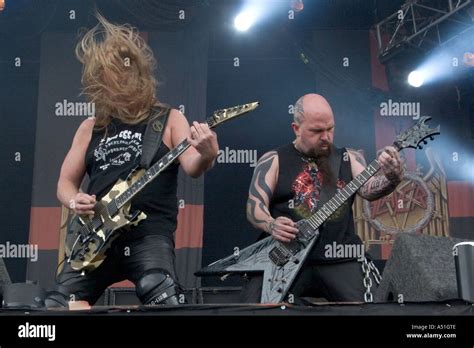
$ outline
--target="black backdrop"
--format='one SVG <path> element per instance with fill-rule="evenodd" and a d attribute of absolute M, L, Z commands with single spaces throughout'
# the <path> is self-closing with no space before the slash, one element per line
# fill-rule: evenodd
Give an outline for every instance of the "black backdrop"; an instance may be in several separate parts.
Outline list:
<path fill-rule="evenodd" d="M 305 9 L 292 20 L 288 19 L 289 1 L 277 0 L 267 1 L 268 10 L 272 15 L 246 33 L 237 33 L 232 26 L 232 20 L 243 1 L 132 1 L 57 1 L 7 0 L 7 9 L 0 14 L 0 121 L 2 125 L 0 188 L 1 220 L 0 243 L 39 243 L 40 259 L 36 264 L 23 259 L 5 259 L 12 280 L 40 279 L 44 286 L 50 285 L 57 260 L 57 229 L 44 230 L 34 217 L 41 207 L 42 221 L 52 214 L 57 218 L 59 203 L 55 198 L 55 186 L 61 161 L 70 144 L 70 140 L 81 118 L 58 119 L 51 114 L 55 102 L 65 99 L 80 100 L 80 67 L 72 52 L 79 28 L 96 24 L 92 14 L 95 8 L 112 21 L 133 24 L 144 33 L 158 60 L 157 78 L 162 82 L 157 92 L 162 100 L 176 107 L 184 105 L 188 120 L 202 120 L 216 109 L 257 100 L 262 104 L 256 111 L 217 129 L 221 149 L 257 151 L 258 157 L 269 150 L 292 139 L 290 106 L 303 94 L 313 92 L 324 94 L 333 106 L 336 119 L 336 144 L 364 150 L 368 159 L 373 159 L 384 135 L 377 133 L 377 109 L 381 101 L 401 94 L 393 88 L 382 92 L 374 83 L 374 78 L 386 78 L 385 73 L 375 69 L 370 30 L 373 24 L 398 8 L 402 1 L 367 1 L 363 0 L 305 1 Z M 184 225 L 198 234 L 195 240 L 182 243 L 177 251 L 180 280 L 187 286 L 197 286 L 200 282 L 191 275 L 194 270 L 253 242 L 258 234 L 245 219 L 245 202 L 253 167 L 248 163 L 217 163 L 214 169 L 197 181 L 181 176 L 179 194 L 193 209 Z M 453 92 L 453 84 L 421 91 L 408 91 L 402 97 L 422 103 L 422 112 L 432 114 L 436 123 L 441 123 L 446 137 L 433 145 L 445 163 L 447 179 L 455 186 L 460 183 L 472 188 L 472 180 L 459 169 L 472 154 L 472 107 Z M 472 237 L 473 207 L 472 189 L 466 197 L 456 196 L 460 190 L 451 190 L 452 201 L 464 202 L 465 211 L 454 205 L 450 206 L 451 235 Z M 461 154 L 462 161 L 456 163 L 450 160 L 453 151 Z M 417 153 L 417 162 L 425 164 L 425 158 Z M 15 66 L 15 57 L 21 57 L 21 67 Z M 349 58 L 349 66 L 343 66 L 343 58 Z M 70 19 L 70 10 L 75 10 L 75 20 Z M 184 11 L 185 19 L 180 19 L 180 11 Z"/>

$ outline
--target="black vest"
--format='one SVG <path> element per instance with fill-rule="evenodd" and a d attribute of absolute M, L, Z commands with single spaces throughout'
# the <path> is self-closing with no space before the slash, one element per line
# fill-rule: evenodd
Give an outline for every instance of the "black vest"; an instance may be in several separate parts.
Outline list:
<path fill-rule="evenodd" d="M 274 150 L 278 153 L 279 166 L 278 181 L 270 203 L 270 212 L 273 217 L 285 216 L 295 221 L 308 218 L 317 211 L 323 179 L 322 172 L 318 170 L 315 159 L 301 153 L 290 143 Z M 333 246 L 334 241 L 337 245 L 348 244 L 360 244 L 362 240 L 355 234 L 352 207 L 354 196 L 347 200 L 323 225 L 319 230 L 320 236 L 310 256 L 308 261 L 314 263 L 334 262 L 348 260 L 339 258 L 325 257 L 325 246 L 329 245 Z M 342 148 L 332 152 L 331 156 L 339 156 L 341 161 L 339 173 L 337 175 L 336 189 L 341 189 L 352 180 L 350 160 L 343 161 L 343 154 L 346 150 Z"/>
<path fill-rule="evenodd" d="M 117 119 L 113 119 L 107 130 L 94 131 L 86 155 L 86 167 L 90 180 L 87 191 L 90 195 L 95 194 L 98 199 L 107 193 L 119 178 L 125 179 L 134 167 L 139 166 L 142 152 L 142 145 L 147 123 L 147 121 L 134 125 L 126 124 Z M 178 212 L 177 191 L 178 164 L 175 162 L 170 165 L 157 177 L 140 191 L 132 200 L 132 210 L 138 209 L 142 211 L 148 216 L 129 232 L 125 238 L 134 238 L 152 234 L 160 234 L 171 238 L 176 229 Z M 152 165 L 166 154 L 170 149 L 162 142 L 152 161 Z"/>

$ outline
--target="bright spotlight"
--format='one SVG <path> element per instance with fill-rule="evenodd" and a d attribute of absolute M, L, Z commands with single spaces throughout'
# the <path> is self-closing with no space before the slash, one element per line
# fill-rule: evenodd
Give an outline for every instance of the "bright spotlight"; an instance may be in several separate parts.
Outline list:
<path fill-rule="evenodd" d="M 408 77 L 408 83 L 412 86 L 417 88 L 423 85 L 424 81 L 424 76 L 422 72 L 415 70 L 410 73 Z"/>
<path fill-rule="evenodd" d="M 247 11 L 248 12 L 242 12 L 238 15 L 235 17 L 234 24 L 236 29 L 240 31 L 245 31 L 249 29 L 254 23 L 255 21 L 255 17 L 251 12 Z"/>

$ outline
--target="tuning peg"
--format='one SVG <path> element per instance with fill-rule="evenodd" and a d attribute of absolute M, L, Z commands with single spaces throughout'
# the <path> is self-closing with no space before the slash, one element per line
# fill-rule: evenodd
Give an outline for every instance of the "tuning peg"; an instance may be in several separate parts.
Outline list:
<path fill-rule="evenodd" d="M 420 145 L 417 147 L 421 150 L 424 148 L 422 147 L 424 146 Z"/>
<path fill-rule="evenodd" d="M 432 142 L 434 140 L 433 136 L 431 136 L 429 137 Z"/>
<path fill-rule="evenodd" d="M 423 142 L 426 146 L 427 142 L 426 139 L 425 141 L 424 139 Z"/>

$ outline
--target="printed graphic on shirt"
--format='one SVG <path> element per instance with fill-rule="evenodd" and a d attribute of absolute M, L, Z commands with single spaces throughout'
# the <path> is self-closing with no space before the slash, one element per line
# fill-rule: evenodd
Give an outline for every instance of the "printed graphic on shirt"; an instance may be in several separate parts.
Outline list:
<path fill-rule="evenodd" d="M 138 132 L 133 132 L 129 130 L 125 130 L 113 136 L 102 139 L 94 151 L 94 156 L 95 160 L 98 164 L 98 168 L 103 171 L 112 166 L 120 166 L 131 161 L 135 161 L 142 153 L 142 133 Z"/>
<path fill-rule="evenodd" d="M 303 170 L 296 177 L 292 185 L 294 208 L 295 213 L 302 218 L 308 218 L 316 212 L 318 203 L 320 199 L 320 193 L 323 182 L 323 176 L 314 162 L 308 162 L 303 166 Z M 346 201 L 328 220 L 337 219 L 343 210 L 347 205 Z M 344 181 L 338 178 L 336 186 L 338 191 L 346 185 Z"/>

